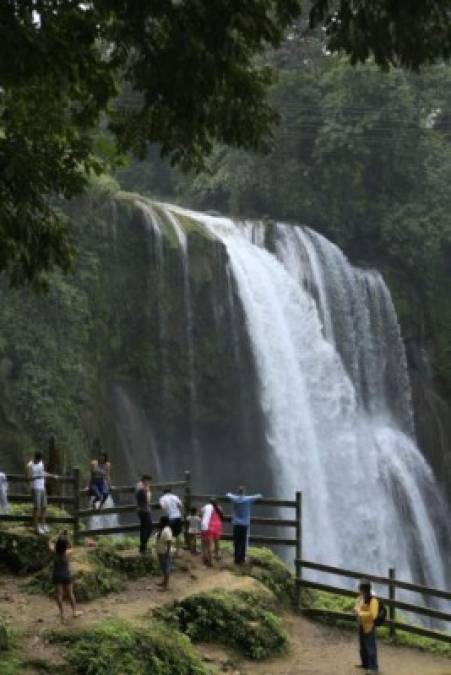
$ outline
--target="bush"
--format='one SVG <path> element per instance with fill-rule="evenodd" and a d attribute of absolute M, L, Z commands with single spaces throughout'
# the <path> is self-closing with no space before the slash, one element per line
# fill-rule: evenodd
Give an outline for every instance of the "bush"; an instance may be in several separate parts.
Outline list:
<path fill-rule="evenodd" d="M 262 547 L 263 548 L 250 547 L 247 554 L 247 563 L 241 567 L 234 570 L 257 579 L 264 585 L 271 590 L 278 599 L 283 602 L 293 602 L 295 595 L 294 577 L 287 565 L 269 549 Z"/>
<path fill-rule="evenodd" d="M 74 578 L 74 593 L 78 601 L 88 601 L 107 594 L 121 590 L 123 583 L 121 576 L 113 570 L 105 566 L 100 564 L 94 559 L 88 557 L 81 562 L 75 561 L 71 562 Z M 46 568 L 38 573 L 27 583 L 26 588 L 29 592 L 36 593 L 42 593 L 53 595 L 54 591 L 54 586 L 52 580 L 52 562 Z"/>
<path fill-rule="evenodd" d="M 151 555 L 145 556 L 141 555 L 136 548 L 136 540 L 131 544 L 129 539 L 126 541 L 108 539 L 100 541 L 97 547 L 90 552 L 89 556 L 103 566 L 111 569 L 132 579 L 138 578 L 147 574 L 154 573 L 159 570 L 155 560 Z"/>
<path fill-rule="evenodd" d="M 168 606 L 154 610 L 154 615 L 175 625 L 195 641 L 218 642 L 239 649 L 247 656 L 253 659 L 262 659 L 284 650 L 287 640 L 280 621 L 270 610 L 271 600 L 259 593 L 233 592 L 216 589 L 210 592 L 194 595 Z"/>
<path fill-rule="evenodd" d="M 75 673 L 87 675 L 213 675 L 213 671 L 203 665 L 195 653 L 188 638 L 156 621 L 145 627 L 139 627 L 124 621 L 108 620 L 88 631 L 65 633 L 54 633 L 50 636 L 52 641 L 65 644 L 67 648 L 66 660 Z"/>

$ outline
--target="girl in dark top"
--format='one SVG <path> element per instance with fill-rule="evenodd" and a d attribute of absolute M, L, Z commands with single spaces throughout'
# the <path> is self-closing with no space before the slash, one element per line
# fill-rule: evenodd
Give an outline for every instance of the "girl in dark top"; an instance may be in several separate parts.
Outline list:
<path fill-rule="evenodd" d="M 49 550 L 54 554 L 53 565 L 53 574 L 52 579 L 56 589 L 56 597 L 61 619 L 64 623 L 64 609 L 63 602 L 65 596 L 70 603 L 74 617 L 82 616 L 82 612 L 77 611 L 76 602 L 73 590 L 73 582 L 70 564 L 69 557 L 72 552 L 72 548 L 66 531 L 55 540 L 57 541 L 49 540 Z"/>

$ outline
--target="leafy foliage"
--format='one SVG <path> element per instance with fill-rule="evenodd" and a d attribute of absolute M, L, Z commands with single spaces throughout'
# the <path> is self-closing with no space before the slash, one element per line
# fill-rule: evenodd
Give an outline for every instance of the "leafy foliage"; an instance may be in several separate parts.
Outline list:
<path fill-rule="evenodd" d="M 176 625 L 194 641 L 217 642 L 231 646 L 240 650 L 250 658 L 261 659 L 282 651 L 286 644 L 286 636 L 278 618 L 271 610 L 272 604 L 267 597 L 259 593 L 233 592 L 217 589 L 212 591 L 191 596 L 170 606 L 155 611 L 156 616 Z"/>
<path fill-rule="evenodd" d="M 341 0 L 337 2 L 330 0 L 315 0 L 312 4 L 310 12 L 310 26 L 322 25 L 326 28 L 327 46 L 331 51 L 342 50 L 349 54 L 352 63 L 363 62 L 373 55 L 377 64 L 387 67 L 390 63 L 416 69 L 421 65 L 443 57 L 447 58 L 451 53 L 451 34 L 449 28 L 450 3 L 439 0 L 418 0 L 414 3 L 390 2 L 390 0 Z"/>
<path fill-rule="evenodd" d="M 97 0 L 88 4 L 58 0 L 8 0 L 0 6 L 0 80 L 3 86 L 0 98 L 0 267 L 14 282 L 42 282 L 43 274 L 57 266 L 66 270 L 72 265 L 74 251 L 66 220 L 58 209 L 56 199 L 72 197 L 86 186 L 88 174 L 117 159 L 115 150 L 105 154 L 106 139 L 97 130 L 109 125 L 117 136 L 120 148 L 142 153 L 148 142 L 159 142 L 162 153 L 185 165 L 198 165 L 203 155 L 209 152 L 214 140 L 244 147 L 257 147 L 276 117 L 264 96 L 271 78 L 268 69 L 254 61 L 255 54 L 280 42 L 285 28 L 300 12 L 299 0 L 255 0 L 239 5 L 220 2 L 117 2 L 113 0 Z M 113 107 L 108 104 L 118 95 L 117 79 L 128 83 L 120 99 Z"/>
<path fill-rule="evenodd" d="M 195 653 L 188 638 L 158 622 L 154 621 L 145 627 L 139 627 L 123 621 L 110 620 L 88 630 L 79 632 L 56 633 L 52 634 L 52 641 L 65 644 L 67 648 L 66 659 L 76 673 L 94 675 L 173 675 L 212 675 L 212 670 L 203 665 Z"/>

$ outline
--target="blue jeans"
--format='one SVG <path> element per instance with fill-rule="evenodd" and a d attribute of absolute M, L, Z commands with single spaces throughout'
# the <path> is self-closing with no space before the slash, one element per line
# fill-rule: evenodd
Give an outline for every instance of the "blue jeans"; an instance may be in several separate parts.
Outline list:
<path fill-rule="evenodd" d="M 360 651 L 362 666 L 368 670 L 378 671 L 376 635 L 376 629 L 374 628 L 368 633 L 364 633 L 363 629 L 360 627 L 359 631 Z"/>

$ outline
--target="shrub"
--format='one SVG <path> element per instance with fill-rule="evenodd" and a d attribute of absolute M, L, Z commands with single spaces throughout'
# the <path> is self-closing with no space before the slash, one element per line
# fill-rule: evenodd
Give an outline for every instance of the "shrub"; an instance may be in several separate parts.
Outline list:
<path fill-rule="evenodd" d="M 260 593 L 232 592 L 216 589 L 210 592 L 194 595 L 168 606 L 154 610 L 154 615 L 175 625 L 195 641 L 217 642 L 237 648 L 250 658 L 261 659 L 282 651 L 286 644 L 286 636 L 282 628 L 280 620 L 270 610 L 272 601 Z"/>
<path fill-rule="evenodd" d="M 136 626 L 128 622 L 116 620 L 108 620 L 88 631 L 60 633 L 53 633 L 50 637 L 52 641 L 65 644 L 67 648 L 65 658 L 75 673 L 86 675 L 175 675 L 213 675 L 213 671 L 204 665 L 194 651 L 188 638 L 157 621 L 153 621 L 146 627 Z"/>

